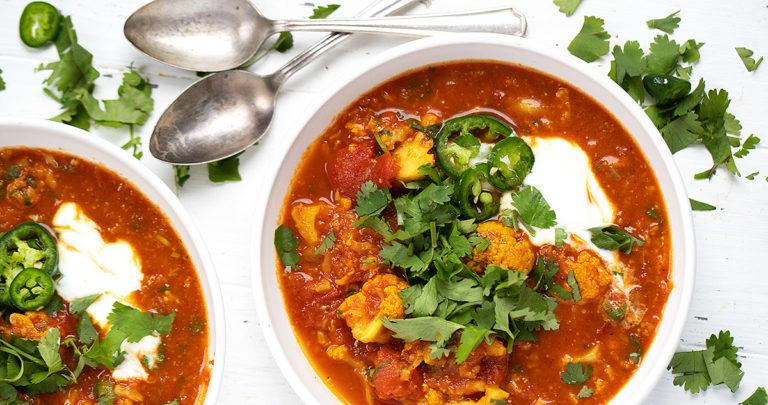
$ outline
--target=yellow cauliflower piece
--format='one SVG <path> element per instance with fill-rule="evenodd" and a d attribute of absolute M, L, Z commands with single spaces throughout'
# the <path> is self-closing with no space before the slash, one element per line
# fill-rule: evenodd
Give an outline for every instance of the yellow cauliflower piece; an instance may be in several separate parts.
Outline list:
<path fill-rule="evenodd" d="M 300 236 L 306 240 L 310 244 L 315 244 L 319 242 L 319 236 L 315 225 L 315 221 L 320 209 L 320 205 L 316 204 L 310 204 L 298 203 L 291 208 L 291 216 L 295 223 L 296 229 Z"/>
<path fill-rule="evenodd" d="M 433 144 L 432 139 L 421 132 L 417 132 L 412 138 L 399 144 L 397 148 L 392 152 L 399 169 L 396 176 L 396 179 L 406 182 L 422 179 L 424 175 L 418 173 L 418 167 L 425 165 L 434 166 L 435 162 L 435 158 L 431 151 Z"/>
<path fill-rule="evenodd" d="M 365 343 L 387 343 L 391 338 L 391 332 L 383 326 L 380 317 L 386 317 L 390 319 L 404 318 L 404 307 L 399 296 L 399 291 L 409 287 L 408 283 L 397 276 L 390 274 L 383 274 L 376 276 L 365 282 L 360 292 L 345 299 L 339 307 L 340 315 L 351 329 L 354 338 Z"/>
<path fill-rule="evenodd" d="M 573 270 L 582 297 L 588 299 L 597 297 L 602 289 L 611 283 L 611 275 L 605 267 L 600 257 L 594 252 L 590 250 L 584 250 L 579 253 L 576 261 L 568 260 L 566 270 Z"/>
<path fill-rule="evenodd" d="M 480 224 L 477 229 L 478 234 L 483 237 L 490 240 L 490 244 L 486 249 L 481 251 L 476 248 L 474 249 L 472 260 L 479 263 L 490 264 L 496 264 L 506 269 L 519 271 L 527 274 L 532 270 L 535 260 L 535 255 L 532 244 L 525 233 L 503 225 L 500 221 L 489 221 Z"/>

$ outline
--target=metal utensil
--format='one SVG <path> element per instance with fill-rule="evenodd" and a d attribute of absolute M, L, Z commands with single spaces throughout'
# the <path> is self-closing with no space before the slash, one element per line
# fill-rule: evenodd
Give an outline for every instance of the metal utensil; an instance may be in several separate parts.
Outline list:
<path fill-rule="evenodd" d="M 247 0 L 223 0 L 211 1 L 189 0 L 156 0 L 138 9 L 128 18 L 124 27 L 124 34 L 129 41 L 144 53 L 162 62 L 184 69 L 211 72 L 236 68 L 252 58 L 266 39 L 276 33 L 286 31 L 321 31 L 386 33 L 413 36 L 427 36 L 443 32 L 488 32 L 521 35 L 524 29 L 524 21 L 509 8 L 461 13 L 370 19 L 269 20 L 265 17 Z M 465 18 L 479 15 L 483 18 Z"/>

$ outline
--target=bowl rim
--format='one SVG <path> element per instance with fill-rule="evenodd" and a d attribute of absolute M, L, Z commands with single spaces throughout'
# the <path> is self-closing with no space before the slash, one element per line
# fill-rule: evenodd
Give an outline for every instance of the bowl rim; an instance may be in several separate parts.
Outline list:
<path fill-rule="evenodd" d="M 223 308 L 223 299 L 218 278 L 212 259 L 200 233 L 190 216 L 178 198 L 162 180 L 138 160 L 117 146 L 98 136 L 76 127 L 48 120 L 22 118 L 0 117 L 0 133 L 14 129 L 33 130 L 55 134 L 65 140 L 86 145 L 96 150 L 98 156 L 83 156 L 82 152 L 63 146 L 33 146 L 22 144 L 0 144 L 0 148 L 9 147 L 30 147 L 51 150 L 71 154 L 77 157 L 102 166 L 116 174 L 134 186 L 146 196 L 145 191 L 138 186 L 130 176 L 148 184 L 170 208 L 173 214 L 179 218 L 179 223 L 171 223 L 182 238 L 180 230 L 185 230 L 189 237 L 185 246 L 188 250 L 193 249 L 199 254 L 200 266 L 195 266 L 195 271 L 205 276 L 210 294 L 206 307 L 211 318 L 207 321 L 214 326 L 209 328 L 208 363 L 212 363 L 210 378 L 203 400 L 204 404 L 215 404 L 219 393 L 222 382 L 225 354 L 226 324 Z M 125 172 L 116 170 L 108 164 L 111 159 L 129 168 Z M 154 199 L 149 199 L 167 218 L 168 214 Z M 204 295 L 206 286 L 201 284 Z"/>
<path fill-rule="evenodd" d="M 681 246 L 672 246 L 670 262 L 676 264 L 676 256 L 682 256 L 683 268 L 674 268 L 670 274 L 681 273 L 682 286 L 674 285 L 661 314 L 670 310 L 669 303 L 677 288 L 681 292 L 674 321 L 668 328 L 667 342 L 660 342 L 657 338 L 664 323 L 663 315 L 649 349 L 660 347 L 651 366 L 645 357 L 640 366 L 608 403 L 615 404 L 639 404 L 648 396 L 663 374 L 676 349 L 684 328 L 692 300 L 695 280 L 695 241 L 691 209 L 682 178 L 669 149 L 655 126 L 639 105 L 616 83 L 587 63 L 561 49 L 531 39 L 498 34 L 472 33 L 468 34 L 448 34 L 420 39 L 397 46 L 370 58 L 354 73 L 337 81 L 318 96 L 303 112 L 303 117 L 297 120 L 289 130 L 290 142 L 283 142 L 273 151 L 265 173 L 265 180 L 260 187 L 255 212 L 255 223 L 252 229 L 251 250 L 251 278 L 259 322 L 269 349 L 284 376 L 303 402 L 309 404 L 319 402 L 289 362 L 284 346 L 280 343 L 274 329 L 263 289 L 261 261 L 262 253 L 276 257 L 274 250 L 262 251 L 264 229 L 269 200 L 274 197 L 272 193 L 285 157 L 317 113 L 347 87 L 353 85 L 376 68 L 390 61 L 424 50 L 451 45 L 488 44 L 508 47 L 510 50 L 521 49 L 555 61 L 565 68 L 585 77 L 603 89 L 636 119 L 664 164 L 652 169 L 660 183 L 662 173 L 670 179 L 674 199 L 664 194 L 667 211 L 681 214 Z M 436 62 L 429 62 L 396 71 L 387 78 L 359 93 L 351 102 L 376 86 L 411 70 L 441 63 L 481 58 L 456 57 Z M 551 72 L 535 67 L 530 67 L 569 83 L 588 95 L 600 104 L 604 104 L 577 85 Z M 633 391 L 627 395 L 627 387 L 636 380 L 642 369 L 646 378 L 632 385 Z M 486 59 L 527 66 L 522 63 L 505 61 L 500 58 L 487 57 Z M 287 189 L 278 194 L 283 205 Z M 305 361 L 314 371 L 314 368 L 304 354 Z M 671 207 L 670 199 L 678 203 Z M 637 135 L 629 133 L 637 142 Z M 338 110 L 332 120 L 343 110 Z M 618 120 L 614 111 L 609 111 Z"/>

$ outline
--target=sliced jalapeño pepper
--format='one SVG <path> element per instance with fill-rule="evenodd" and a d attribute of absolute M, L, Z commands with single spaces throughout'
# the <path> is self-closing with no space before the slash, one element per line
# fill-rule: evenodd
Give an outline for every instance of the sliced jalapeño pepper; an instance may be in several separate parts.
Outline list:
<path fill-rule="evenodd" d="M 524 141 L 517 137 L 510 137 L 501 140 L 495 145 L 491 151 L 488 159 L 489 177 L 488 179 L 491 184 L 502 190 L 511 190 L 521 185 L 525 177 L 531 170 L 535 160 L 534 155 L 529 145 Z"/>
<path fill-rule="evenodd" d="M 647 92 L 656 99 L 657 106 L 666 106 L 688 95 L 691 89 L 691 84 L 687 81 L 673 76 L 653 74 L 648 74 L 643 79 L 643 84 Z"/>
<path fill-rule="evenodd" d="M 511 127 L 496 117 L 485 115 L 468 115 L 447 120 L 437 136 L 436 147 L 437 161 L 441 168 L 451 177 L 457 178 L 471 166 L 470 160 L 478 154 L 481 144 L 481 139 L 494 141 L 501 137 L 507 137 L 515 133 Z"/>
<path fill-rule="evenodd" d="M 479 222 L 498 214 L 500 205 L 499 200 L 499 195 L 488 182 L 488 165 L 485 163 L 479 163 L 464 171 L 461 175 L 458 184 L 459 205 L 464 216 L 475 219 Z"/>
<path fill-rule="evenodd" d="M 49 303 L 55 292 L 54 281 L 48 273 L 40 269 L 34 268 L 26 268 L 17 275 L 10 284 L 8 292 L 12 303 L 15 307 L 23 311 L 32 311 L 43 307 Z"/>
<path fill-rule="evenodd" d="M 19 22 L 19 32 L 22 42 L 28 46 L 33 47 L 40 47 L 56 39 L 60 26 L 60 13 L 54 6 L 48 3 L 39 1 L 29 3 L 23 10 Z"/>
<path fill-rule="evenodd" d="M 19 225 L 4 234 L 0 239 L 0 267 L 20 267 L 24 268 L 31 267 L 39 268 L 53 277 L 57 273 L 58 255 L 55 241 L 45 228 L 36 223 L 30 221 Z"/>

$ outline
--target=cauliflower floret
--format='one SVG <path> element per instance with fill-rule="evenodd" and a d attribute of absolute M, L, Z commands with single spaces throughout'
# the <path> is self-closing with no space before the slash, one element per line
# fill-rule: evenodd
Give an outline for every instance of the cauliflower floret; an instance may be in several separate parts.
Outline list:
<path fill-rule="evenodd" d="M 396 176 L 396 179 L 406 182 L 422 179 L 424 175 L 418 173 L 418 167 L 425 165 L 434 166 L 435 162 L 435 158 L 431 151 L 433 144 L 432 139 L 421 132 L 417 132 L 415 136 L 403 142 L 392 152 L 399 169 Z"/>
<path fill-rule="evenodd" d="M 496 264 L 506 269 L 519 271 L 527 274 L 532 270 L 535 260 L 535 256 L 532 244 L 525 233 L 503 225 L 500 221 L 488 221 L 479 225 L 477 229 L 478 234 L 483 237 L 490 240 L 490 244 L 486 249 L 481 251 L 476 248 L 473 253 L 473 261 L 486 264 Z"/>
<path fill-rule="evenodd" d="M 319 238 L 315 223 L 316 218 L 321 208 L 319 204 L 310 204 L 298 203 L 291 208 L 291 216 L 294 221 L 297 230 L 300 236 L 306 240 L 310 244 L 315 244 L 319 242 Z"/>
<path fill-rule="evenodd" d="M 354 338 L 365 343 L 387 343 L 391 337 L 390 331 L 383 326 L 380 317 L 386 317 L 390 319 L 404 317 L 404 307 L 399 296 L 399 291 L 409 287 L 408 283 L 397 276 L 390 274 L 376 275 L 364 284 L 360 292 L 349 297 L 339 306 L 340 315 L 351 329 Z"/>
<path fill-rule="evenodd" d="M 589 299 L 597 297 L 603 288 L 607 286 L 611 283 L 611 275 L 605 267 L 600 257 L 594 252 L 590 250 L 584 250 L 579 253 L 576 261 L 568 260 L 565 270 L 573 270 L 582 297 Z"/>

